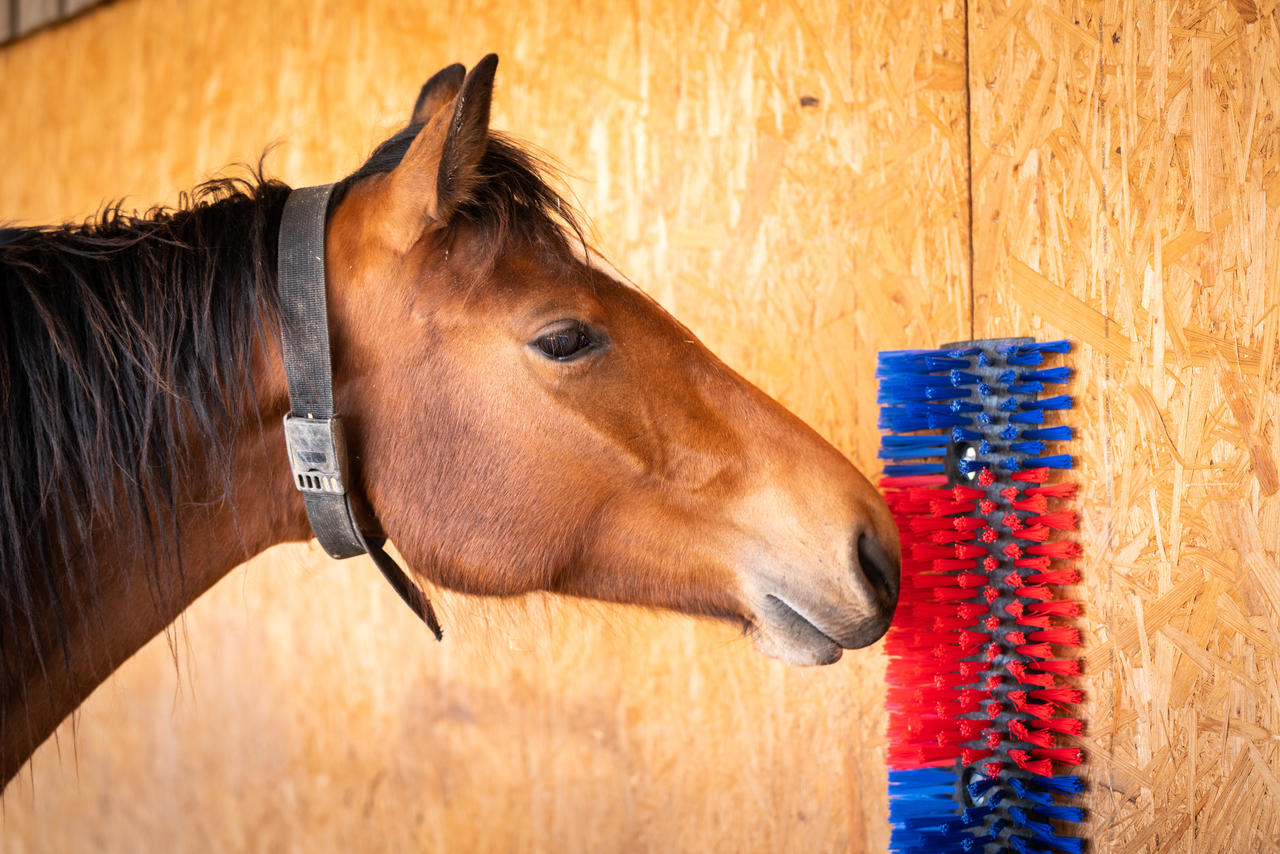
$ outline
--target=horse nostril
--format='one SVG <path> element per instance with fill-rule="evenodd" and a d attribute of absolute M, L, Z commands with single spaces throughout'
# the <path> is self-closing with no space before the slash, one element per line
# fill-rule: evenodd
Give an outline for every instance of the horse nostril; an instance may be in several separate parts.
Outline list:
<path fill-rule="evenodd" d="M 896 605 L 900 578 L 900 565 L 877 539 L 864 531 L 859 535 L 856 548 L 858 560 L 862 571 L 876 597 L 888 612 L 892 612 Z"/>

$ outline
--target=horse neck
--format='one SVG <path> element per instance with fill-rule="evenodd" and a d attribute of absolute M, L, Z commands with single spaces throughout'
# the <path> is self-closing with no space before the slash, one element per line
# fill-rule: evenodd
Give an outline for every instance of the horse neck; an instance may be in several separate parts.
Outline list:
<path fill-rule="evenodd" d="M 265 344 L 251 362 L 254 395 L 246 398 L 228 421 L 230 480 L 208 449 L 211 441 L 226 442 L 226 437 L 191 436 L 181 482 L 172 502 L 171 531 L 159 533 L 159 546 L 141 555 L 133 518 L 127 516 L 96 524 L 85 549 L 96 557 L 96 570 L 90 578 L 74 555 L 54 568 L 52 590 L 38 598 L 49 619 L 36 621 L 35 641 L 20 650 L 23 690 L 5 691 L 0 739 L 0 785 L 7 783 L 55 728 L 136 651 L 167 628 L 196 599 L 239 564 L 277 543 L 307 539 L 311 535 L 303 504 L 293 487 L 285 451 L 282 420 L 288 405 L 280 353 L 270 329 Z M 81 618 L 66 618 L 66 602 L 89 595 L 93 600 L 78 611 Z M 62 601 L 65 638 L 55 631 L 55 601 Z M 2 662 L 11 675 L 16 671 L 13 660 Z"/>

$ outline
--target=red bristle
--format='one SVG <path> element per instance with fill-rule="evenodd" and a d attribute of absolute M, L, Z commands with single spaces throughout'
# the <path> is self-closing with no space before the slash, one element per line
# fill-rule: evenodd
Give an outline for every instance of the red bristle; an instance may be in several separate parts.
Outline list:
<path fill-rule="evenodd" d="M 984 468 L 979 472 L 977 480 L 980 486 L 985 487 L 990 487 L 995 481 L 995 476 L 990 470 Z"/>
<path fill-rule="evenodd" d="M 941 617 L 935 619 L 932 624 L 933 631 L 953 631 L 972 626 L 973 620 L 960 617 Z"/>
<path fill-rule="evenodd" d="M 1019 493 L 1018 487 L 1007 487 L 1001 490 L 999 494 L 1008 501 L 1012 501 L 1016 499 Z"/>
<path fill-rule="evenodd" d="M 1005 546 L 1003 552 L 1005 556 L 1011 559 L 1016 559 L 1022 556 L 1023 552 L 1021 548 L 1016 544 L 1011 543 Z"/>
<path fill-rule="evenodd" d="M 984 490 L 972 487 L 961 485 L 956 485 L 951 488 L 950 492 L 956 501 L 972 501 L 984 498 L 986 494 Z"/>
<path fill-rule="evenodd" d="M 1083 725 L 1080 720 L 1073 718 L 1053 718 L 1049 719 L 1038 719 L 1030 722 L 1030 726 L 1065 735 L 1076 736 L 1083 734 Z"/>
<path fill-rule="evenodd" d="M 1029 664 L 1032 668 L 1041 672 L 1051 673 L 1065 677 L 1074 677 L 1080 675 L 1082 668 L 1079 661 L 1072 659 L 1054 660 L 1046 658 Z"/>
<path fill-rule="evenodd" d="M 993 632 L 997 631 L 1001 625 L 1001 621 L 998 617 L 993 616 L 986 618 L 983 622 L 983 626 Z"/>
<path fill-rule="evenodd" d="M 984 652 L 984 656 L 987 661 L 992 661 L 998 658 L 1002 652 L 999 644 L 993 643 L 988 646 Z"/>
<path fill-rule="evenodd" d="M 1041 600 L 1047 600 L 1051 598 L 1053 594 L 1047 588 L 1038 586 L 1023 586 L 1015 589 L 1015 593 L 1019 596 L 1026 598 Z"/>
<path fill-rule="evenodd" d="M 1019 574 L 1017 572 L 1008 574 L 1005 578 L 1005 584 L 1009 586 L 1016 587 L 1024 586 L 1024 582 Z"/>
<path fill-rule="evenodd" d="M 1052 650 L 1050 645 L 1046 643 L 1040 643 L 1036 644 L 1029 644 L 1016 646 L 1015 649 L 1021 654 L 1028 657 L 1038 659 L 1048 659 L 1052 654 Z"/>
<path fill-rule="evenodd" d="M 1054 571 L 1045 572 L 1028 575 L 1027 580 L 1035 584 L 1070 585 L 1078 583 L 1080 579 L 1078 571 L 1072 569 L 1062 569 Z"/>
<path fill-rule="evenodd" d="M 941 530 L 933 532 L 930 536 L 931 541 L 937 544 L 960 543 L 970 541 L 976 538 L 976 532 L 969 530 L 956 530 Z"/>
<path fill-rule="evenodd" d="M 994 529 L 987 527 L 982 530 L 979 536 L 983 542 L 991 543 L 999 539 L 999 534 Z"/>
<path fill-rule="evenodd" d="M 923 475 L 896 477 L 885 477 L 880 480 L 881 489 L 906 489 L 937 486 L 945 485 L 948 479 L 945 475 Z"/>
<path fill-rule="evenodd" d="M 1040 759 L 1049 760 L 1078 766 L 1082 761 L 1082 754 L 1079 747 L 1063 747 L 1061 748 L 1036 748 L 1031 751 L 1032 756 Z"/>
<path fill-rule="evenodd" d="M 1023 528 L 1023 520 L 1015 513 L 1004 513 L 1002 520 L 1002 524 L 1011 531 L 1017 532 Z"/>
<path fill-rule="evenodd" d="M 983 596 L 988 603 L 993 603 L 1000 597 L 1000 591 L 994 587 L 989 586 L 983 589 Z"/>
<path fill-rule="evenodd" d="M 993 751 L 985 749 L 965 748 L 961 754 L 961 762 L 966 765 L 970 765 L 975 764 L 993 755 Z"/>
<path fill-rule="evenodd" d="M 967 681 L 973 681 L 982 672 L 984 668 L 982 664 L 978 662 L 960 662 L 959 668 L 959 672 L 962 678 Z"/>
<path fill-rule="evenodd" d="M 983 770 L 986 776 L 993 779 L 999 776 L 1002 772 L 1004 768 L 1004 763 L 1000 762 L 990 762 L 983 765 Z"/>
<path fill-rule="evenodd" d="M 1066 617 L 1077 617 L 1081 612 L 1079 603 L 1071 600 L 1054 600 L 1037 602 L 1029 605 L 1027 609 L 1030 613 L 1038 615 L 1048 615 Z"/>
<path fill-rule="evenodd" d="M 1018 625 L 1030 628 L 1048 629 L 1054 626 L 1053 618 L 1046 616 L 1033 616 L 1024 614 L 1016 620 Z"/>
<path fill-rule="evenodd" d="M 1007 633 L 1006 637 L 1007 642 L 1017 645 L 1026 644 L 1027 640 L 1024 634 L 1020 632 L 1015 631 Z"/>
<path fill-rule="evenodd" d="M 911 557 L 916 560 L 927 561 L 935 559 L 941 559 L 952 558 L 955 554 L 954 549 L 925 543 L 914 543 L 911 548 Z"/>
<path fill-rule="evenodd" d="M 1036 495 L 1028 498 L 1011 502 L 1013 508 L 1020 511 L 1036 513 L 1045 513 L 1048 509 L 1048 501 L 1046 497 L 1042 495 Z"/>
<path fill-rule="evenodd" d="M 972 590 L 963 588 L 937 588 L 933 590 L 933 599 L 937 602 L 960 602 L 967 601 L 973 598 L 974 594 Z"/>
<path fill-rule="evenodd" d="M 988 608 L 981 604 L 969 602 L 971 603 L 960 603 L 955 606 L 959 616 L 969 618 L 971 622 L 983 614 L 989 612 Z"/>
<path fill-rule="evenodd" d="M 997 508 L 996 503 L 988 499 L 984 499 L 978 502 L 978 508 L 982 514 L 988 516 L 995 512 Z"/>
<path fill-rule="evenodd" d="M 1027 551 L 1033 554 L 1046 556 L 1055 559 L 1073 559 L 1079 557 L 1081 553 L 1080 545 L 1074 541 L 1061 540 L 1052 542 L 1040 544 L 1028 547 Z"/>
<path fill-rule="evenodd" d="M 982 560 L 982 565 L 985 570 L 989 572 L 996 570 L 999 566 L 999 562 L 995 557 L 989 556 Z"/>
<path fill-rule="evenodd" d="M 1045 731 L 1032 731 L 1019 721 L 1011 721 L 1010 730 L 1018 740 L 1044 748 L 1052 747 L 1054 743 L 1054 737 L 1052 733 Z"/>
<path fill-rule="evenodd" d="M 967 740 L 972 740 L 981 736 L 986 726 L 983 721 L 972 719 L 962 719 L 958 721 L 959 730 Z"/>
<path fill-rule="evenodd" d="M 1014 601 L 1007 604 L 1004 609 L 1008 615 L 1017 619 L 1021 618 L 1024 613 L 1024 605 L 1020 602 Z"/>
<path fill-rule="evenodd" d="M 1077 484 L 1073 482 L 1064 482 L 1054 484 L 1038 486 L 1026 489 L 1027 495 L 1041 495 L 1050 498 L 1062 498 L 1066 499 L 1073 498 L 1076 492 Z"/>
<path fill-rule="evenodd" d="M 1060 626 L 1034 632 L 1029 636 L 1033 641 L 1050 643 L 1063 646 L 1080 646 L 1080 634 L 1077 628 Z"/>
<path fill-rule="evenodd" d="M 1033 525 L 1022 528 L 1016 532 L 1016 536 L 1020 539 L 1037 542 L 1046 542 L 1052 534 L 1051 530 L 1048 526 L 1042 525 Z"/>
<path fill-rule="evenodd" d="M 1056 687 L 1031 690 L 1030 696 L 1037 699 L 1064 705 L 1081 703 L 1083 696 L 1083 691 L 1073 688 Z"/>
<path fill-rule="evenodd" d="M 973 502 L 959 502 L 953 501 L 935 500 L 928 505 L 932 514 L 940 516 L 953 516 L 957 514 L 965 514 L 973 512 L 975 505 Z"/>
<path fill-rule="evenodd" d="M 1048 467 L 1039 467 L 1016 472 L 1010 475 L 1011 479 L 1022 482 L 1041 483 L 1047 478 L 1049 471 Z"/>
<path fill-rule="evenodd" d="M 1032 760 L 1029 752 L 1024 750 L 1012 750 L 1007 753 L 1017 766 L 1026 771 L 1043 776 L 1052 776 L 1052 764 L 1050 760 L 1044 759 L 1038 761 Z"/>
<path fill-rule="evenodd" d="M 1033 517 L 1029 521 L 1046 526 L 1054 530 L 1061 531 L 1075 530 L 1078 525 L 1078 517 L 1076 513 L 1071 511 L 1062 511 L 1053 513 L 1047 513 Z"/>
<path fill-rule="evenodd" d="M 988 580 L 986 576 L 976 573 L 961 573 L 956 576 L 958 586 L 965 588 L 975 588 L 984 585 Z"/>
<path fill-rule="evenodd" d="M 972 559 L 940 559 L 932 562 L 932 569 L 939 571 L 960 570 L 974 569 L 977 563 Z"/>
<path fill-rule="evenodd" d="M 988 691 L 994 691 L 998 689 L 1002 682 L 1002 677 L 998 675 L 990 675 L 985 679 L 984 688 Z"/>
<path fill-rule="evenodd" d="M 951 530 L 954 526 L 953 524 L 954 520 L 947 518 L 921 517 L 911 518 L 909 525 L 911 531 L 920 532 L 939 530 Z"/>
<path fill-rule="evenodd" d="M 1046 557 L 1025 557 L 1015 561 L 1015 566 L 1022 569 L 1045 570 L 1050 569 L 1050 559 Z"/>
<path fill-rule="evenodd" d="M 1051 674 L 1044 673 L 1036 674 L 1029 673 L 1024 670 L 1021 676 L 1018 677 L 1018 684 L 1045 687 L 1050 687 L 1054 685 L 1055 677 Z"/>
<path fill-rule="evenodd" d="M 994 720 L 999 717 L 1003 710 L 1003 707 L 998 703 L 993 702 L 986 705 L 985 712 L 989 718 Z"/>
<path fill-rule="evenodd" d="M 1020 682 L 1025 682 L 1027 677 L 1026 670 L 1026 666 L 1020 662 L 1010 662 L 1007 667 L 1011 674 Z"/>
<path fill-rule="evenodd" d="M 960 544 L 956 544 L 954 548 L 955 550 L 955 557 L 959 559 L 981 557 L 988 554 L 987 549 L 981 546 Z"/>
<path fill-rule="evenodd" d="M 1002 736 L 997 730 L 991 730 L 986 733 L 983 740 L 987 746 L 994 749 L 994 748 L 998 747 L 1002 740 Z"/>

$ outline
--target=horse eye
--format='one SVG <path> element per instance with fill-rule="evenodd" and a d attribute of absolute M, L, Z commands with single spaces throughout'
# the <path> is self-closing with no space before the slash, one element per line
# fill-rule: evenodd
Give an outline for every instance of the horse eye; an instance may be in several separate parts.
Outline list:
<path fill-rule="evenodd" d="M 549 358 L 559 361 L 568 361 L 586 352 L 594 346 L 595 342 L 589 329 L 579 321 L 559 328 L 542 335 L 534 342 L 541 352 Z"/>

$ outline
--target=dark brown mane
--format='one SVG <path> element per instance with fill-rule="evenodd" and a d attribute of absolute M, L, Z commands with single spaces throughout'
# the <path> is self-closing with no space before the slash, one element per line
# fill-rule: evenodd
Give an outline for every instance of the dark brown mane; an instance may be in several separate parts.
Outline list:
<path fill-rule="evenodd" d="M 68 659 L 70 632 L 101 628 L 99 579 L 92 543 L 95 530 L 126 536 L 153 597 L 181 594 L 184 583 L 177 543 L 178 497 L 193 447 L 220 477 L 216 486 L 225 501 L 232 483 L 230 436 L 249 414 L 246 404 L 254 398 L 250 362 L 277 320 L 276 237 L 288 186 L 263 177 L 260 167 L 248 177 L 215 179 L 184 195 L 176 208 L 154 208 L 139 216 L 109 205 L 98 217 L 79 225 L 0 229 L 0 452 L 0 707 L 7 710 L 16 691 L 24 701 L 30 679 L 49 673 L 40 650 L 52 641 Z M 567 249 L 570 234 L 581 236 L 574 214 L 544 179 L 541 162 L 509 139 L 494 134 L 480 165 L 484 179 L 457 212 L 457 220 L 481 228 L 494 255 L 511 239 L 556 253 Z M 380 144 L 363 167 L 340 183 L 333 204 L 361 177 L 388 171 L 400 162 L 418 127 L 409 127 Z M 178 566 L 176 575 L 159 567 Z"/>

